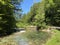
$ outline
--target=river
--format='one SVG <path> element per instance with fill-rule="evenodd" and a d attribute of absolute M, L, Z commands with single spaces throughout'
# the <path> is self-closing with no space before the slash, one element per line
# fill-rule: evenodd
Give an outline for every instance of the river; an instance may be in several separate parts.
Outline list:
<path fill-rule="evenodd" d="M 14 37 L 15 41 L 19 44 L 17 45 L 29 45 L 29 43 L 28 39 L 23 36 L 22 34 L 27 31 L 21 31 L 15 34 L 17 35 Z"/>

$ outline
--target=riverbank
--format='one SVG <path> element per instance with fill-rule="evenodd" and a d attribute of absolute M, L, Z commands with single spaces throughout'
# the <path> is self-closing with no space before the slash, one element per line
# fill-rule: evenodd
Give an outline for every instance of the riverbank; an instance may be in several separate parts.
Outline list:
<path fill-rule="evenodd" d="M 53 31 L 54 33 L 51 38 L 47 41 L 45 45 L 60 45 L 60 31 L 59 30 L 55 30 Z"/>
<path fill-rule="evenodd" d="M 24 33 L 18 32 L 17 32 L 9 36 L 7 36 L 3 38 L 0 39 L 0 45 L 17 45 L 22 44 L 20 43 L 24 44 L 33 45 L 41 45 L 45 43 L 47 43 L 45 42 L 49 39 L 47 38 L 50 38 L 51 34 L 46 32 L 40 32 L 42 31 L 38 32 L 32 32 L 28 31 L 26 32 L 22 32 Z M 22 42 L 23 42 L 24 43 L 22 43 Z"/>

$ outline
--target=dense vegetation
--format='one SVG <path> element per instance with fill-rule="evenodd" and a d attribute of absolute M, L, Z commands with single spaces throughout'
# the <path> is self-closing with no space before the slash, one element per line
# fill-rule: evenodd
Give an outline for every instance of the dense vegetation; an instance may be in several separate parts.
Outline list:
<path fill-rule="evenodd" d="M 6 35 L 11 33 L 15 31 L 16 30 L 12 30 L 16 27 L 16 21 L 14 16 L 14 12 L 15 13 L 19 10 L 21 10 L 15 5 L 19 5 L 20 1 L 16 0 L 0 0 L 0 37 L 2 35 Z"/>
<path fill-rule="evenodd" d="M 43 44 L 48 45 L 60 45 L 60 37 L 59 39 L 60 35 L 60 31 L 54 29 L 54 31 L 50 29 L 49 31 L 51 32 L 45 31 L 49 29 L 48 27 L 49 25 L 51 27 L 52 25 L 52 27 L 55 26 L 59 27 L 60 25 L 60 0 L 42 0 L 41 2 L 35 3 L 34 3 L 30 9 L 30 10 L 27 14 L 23 14 L 22 18 L 21 15 L 22 15 L 21 12 L 21 8 L 19 8 L 19 5 L 21 5 L 22 0 L 0 0 L 0 36 L 6 36 L 4 35 L 12 34 L 10 33 L 17 31 L 13 28 L 19 27 L 19 28 L 23 27 L 32 26 L 30 25 L 37 26 L 37 29 L 38 31 L 37 31 L 33 30 L 35 31 L 28 30 L 27 29 L 25 33 L 23 33 L 17 32 L 9 36 L 2 38 L 0 37 L 0 45 L 19 45 L 16 43 L 20 43 L 20 39 L 21 39 L 25 38 L 23 39 L 27 38 L 29 41 L 28 42 L 33 44 L 29 44 L 32 45 L 45 45 Z M 43 31 L 40 31 L 38 30 L 42 30 Z M 46 29 L 47 27 L 48 29 Z M 51 36 L 52 34 L 52 38 Z"/>
<path fill-rule="evenodd" d="M 56 26 L 60 26 L 59 21 L 60 23 L 60 0 L 47 0 L 45 3 L 45 7 L 46 5 L 45 9 L 46 7 L 45 13 L 46 17 L 45 15 L 46 19 L 46 23 L 52 25 Z"/>
<path fill-rule="evenodd" d="M 43 28 L 46 28 L 46 26 L 60 26 L 59 22 L 60 22 L 60 1 L 59 0 L 48 0 L 46 1 L 46 0 L 42 0 L 41 2 L 38 2 L 38 3 L 34 3 L 29 12 L 26 14 L 23 15 L 23 17 L 21 18 L 20 22 L 17 25 L 20 24 L 20 27 L 23 24 L 23 25 L 26 25 L 27 24 L 27 25 L 34 25 L 37 26 L 38 28 L 43 29 Z M 21 24 L 20 23 L 21 23 Z"/>

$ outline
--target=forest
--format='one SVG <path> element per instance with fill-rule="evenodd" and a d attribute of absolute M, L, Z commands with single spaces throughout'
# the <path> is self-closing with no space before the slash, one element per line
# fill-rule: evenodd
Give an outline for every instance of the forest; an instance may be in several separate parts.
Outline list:
<path fill-rule="evenodd" d="M 47 27 L 45 26 L 55 26 L 59 27 L 60 25 L 60 1 L 58 0 L 49 0 L 45 1 L 47 0 L 42 0 L 42 2 L 34 3 L 34 5 L 33 5 L 28 13 L 23 15 L 22 18 L 21 18 L 19 23 L 17 23 L 18 27 L 21 26 L 19 27 L 24 27 L 22 26 L 27 24 L 28 25 L 34 25 L 39 27 L 40 29 L 43 28 L 43 29 Z M 19 24 L 20 24 L 20 25 L 19 26 Z"/>
<path fill-rule="evenodd" d="M 60 37 L 59 39 L 60 35 L 60 0 L 43 0 L 37 3 L 34 3 L 31 7 L 29 12 L 22 14 L 23 12 L 22 13 L 23 9 L 21 7 L 22 4 L 21 3 L 25 0 L 0 0 L 0 45 L 60 45 Z M 36 30 L 34 31 L 32 31 L 35 29 L 30 28 L 33 30 L 30 30 L 29 31 L 28 27 L 31 27 L 34 26 L 32 27 L 36 26 Z"/>

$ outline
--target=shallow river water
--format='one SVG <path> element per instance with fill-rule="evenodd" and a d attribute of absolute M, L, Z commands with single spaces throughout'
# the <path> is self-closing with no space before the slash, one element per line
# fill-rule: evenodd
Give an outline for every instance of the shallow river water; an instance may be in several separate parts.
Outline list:
<path fill-rule="evenodd" d="M 18 35 L 14 38 L 18 44 L 19 45 L 29 45 L 29 42 L 27 38 L 26 38 L 22 35 L 18 36 Z M 19 33 L 24 33 L 24 31 L 22 31 Z"/>

